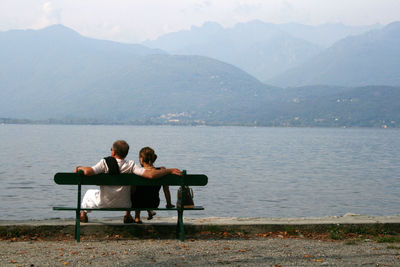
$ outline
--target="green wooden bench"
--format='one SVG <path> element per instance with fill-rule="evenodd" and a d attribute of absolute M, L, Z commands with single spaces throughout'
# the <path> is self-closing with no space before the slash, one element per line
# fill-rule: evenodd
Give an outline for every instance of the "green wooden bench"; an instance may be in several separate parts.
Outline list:
<path fill-rule="evenodd" d="M 185 192 L 185 186 L 205 186 L 208 182 L 207 176 L 202 174 L 187 174 L 184 169 L 181 176 L 172 174 L 156 179 L 149 179 L 133 174 L 123 174 L 112 176 L 109 174 L 100 174 L 92 176 L 85 176 L 82 171 L 75 173 L 56 173 L 54 177 L 55 183 L 61 185 L 77 185 L 77 204 L 73 207 L 53 207 L 53 210 L 72 210 L 76 212 L 75 235 L 76 242 L 80 242 L 80 222 L 81 202 L 81 185 L 105 185 L 116 186 L 120 185 L 127 186 L 161 186 L 165 185 L 172 186 L 180 186 L 182 191 L 181 200 Z M 102 211 L 124 211 L 147 210 L 176 210 L 178 214 L 177 227 L 177 238 L 180 234 L 180 240 L 184 242 L 183 210 L 204 210 L 203 206 L 196 206 L 193 208 L 184 208 L 182 204 L 180 207 L 170 208 L 96 208 L 84 209 L 93 211 L 97 210 Z"/>

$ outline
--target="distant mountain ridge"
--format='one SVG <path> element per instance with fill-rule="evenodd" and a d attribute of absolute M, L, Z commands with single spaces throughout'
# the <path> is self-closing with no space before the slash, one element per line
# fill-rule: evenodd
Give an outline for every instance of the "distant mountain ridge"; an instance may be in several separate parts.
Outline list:
<path fill-rule="evenodd" d="M 379 24 L 370 25 L 362 26 L 349 26 L 339 23 L 334 23 L 324 24 L 316 26 L 305 25 L 296 23 L 288 23 L 284 24 L 278 24 L 278 27 L 282 30 L 298 38 L 303 39 L 311 43 L 316 44 L 324 48 L 328 48 L 338 41 L 347 37 L 352 36 L 356 36 L 365 33 L 369 31 L 379 29 L 383 27 Z"/>
<path fill-rule="evenodd" d="M 51 118 L 63 119 L 86 118 L 111 122 L 144 121 L 162 116 L 174 118 L 174 114 L 185 114 L 180 120 L 212 117 L 220 111 L 219 105 L 224 102 L 235 107 L 240 107 L 250 102 L 255 95 L 264 98 L 268 91 L 268 87 L 236 67 L 213 59 L 197 56 L 173 56 L 159 50 L 150 49 L 140 45 L 130 45 L 92 39 L 84 37 L 60 25 L 34 31 L 12 31 L 0 33 L 0 117 L 7 117 L 39 120 Z"/>
<path fill-rule="evenodd" d="M 322 52 L 314 58 L 301 65 L 279 75 L 267 82 L 280 86 L 302 86 L 320 84 L 340 85 L 349 86 L 384 85 L 400 86 L 400 22 L 394 22 L 381 29 L 371 31 L 361 35 L 348 37 L 336 43 L 331 47 Z"/>
<path fill-rule="evenodd" d="M 359 27 L 352 27 L 339 24 L 328 24 L 317 26 L 310 26 L 292 23 L 288 24 L 278 24 L 266 23 L 257 20 L 245 23 L 239 23 L 231 28 L 224 28 L 214 22 L 208 22 L 199 27 L 193 27 L 189 30 L 167 34 L 154 40 L 143 42 L 144 45 L 155 48 L 159 48 L 173 54 L 188 55 L 201 55 L 217 59 L 234 65 L 244 70 L 262 81 L 266 81 L 279 74 L 303 63 L 317 55 L 333 43 L 349 35 L 362 33 L 380 26 L 376 25 Z"/>

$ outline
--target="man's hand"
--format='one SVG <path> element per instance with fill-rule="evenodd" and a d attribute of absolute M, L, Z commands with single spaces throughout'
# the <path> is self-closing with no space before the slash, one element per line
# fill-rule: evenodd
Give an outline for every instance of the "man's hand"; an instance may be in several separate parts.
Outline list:
<path fill-rule="evenodd" d="M 86 167 L 78 166 L 77 168 L 76 166 L 75 173 L 79 171 L 83 171 L 84 175 L 86 176 L 90 176 L 95 174 L 93 169 L 90 167 Z"/>
<path fill-rule="evenodd" d="M 170 174 L 181 175 L 182 173 L 182 171 L 176 168 L 167 169 L 170 171 Z"/>

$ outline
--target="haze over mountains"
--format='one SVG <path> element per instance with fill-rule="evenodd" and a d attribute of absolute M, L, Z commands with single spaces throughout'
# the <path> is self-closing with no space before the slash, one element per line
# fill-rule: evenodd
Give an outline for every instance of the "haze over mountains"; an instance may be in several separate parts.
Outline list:
<path fill-rule="evenodd" d="M 368 83 L 359 83 L 362 87 L 350 87 L 346 84 L 331 82 L 316 86 L 312 83 L 306 86 L 285 89 L 265 84 L 237 66 L 209 57 L 198 55 L 175 55 L 161 49 L 152 49 L 143 45 L 118 43 L 87 38 L 62 25 L 56 25 L 40 30 L 14 30 L 0 33 L 0 117 L 2 122 L 11 122 L 23 119 L 75 123 L 196 124 L 221 125 L 302 126 L 355 126 L 398 127 L 400 120 L 400 106 L 399 57 L 400 53 L 398 44 L 399 36 L 397 23 L 356 36 L 347 37 L 326 48 L 335 36 L 347 35 L 346 31 L 361 33 L 370 28 L 334 27 L 340 34 L 329 34 L 332 38 L 316 44 L 303 36 L 313 36 L 311 26 L 292 25 L 280 25 L 285 31 L 273 25 L 253 22 L 248 25 L 238 25 L 230 34 L 237 44 L 220 39 L 222 46 L 214 48 L 222 53 L 230 51 L 232 59 L 239 53 L 249 55 L 248 62 L 263 59 L 265 64 L 258 69 L 266 69 L 280 61 L 288 65 L 306 64 L 310 69 L 298 67 L 297 71 L 308 71 L 307 82 L 313 81 L 311 70 L 319 77 L 324 66 L 322 62 L 314 71 L 310 62 L 319 58 L 330 60 L 340 69 L 340 59 L 354 56 L 351 62 L 357 64 L 351 71 L 359 71 L 363 64 L 379 62 L 383 68 L 371 68 L 374 72 L 368 73 Z M 286 81 L 295 87 L 298 73 L 293 68 L 284 78 L 278 75 L 274 82 L 278 84 Z M 221 32 L 221 36 L 230 36 L 220 25 L 210 23 L 197 30 Z M 250 45 L 248 40 L 239 40 L 239 30 L 246 37 L 261 35 L 259 47 L 254 43 Z M 348 77 L 354 77 L 364 82 L 366 73 L 358 76 L 346 70 L 340 79 L 349 83 Z M 188 42 L 198 43 L 203 39 L 199 37 Z M 280 54 L 274 54 L 277 48 L 281 49 Z M 265 54 L 257 57 L 257 53 Z"/>
<path fill-rule="evenodd" d="M 300 86 L 320 84 L 330 84 L 346 86 L 387 85 L 395 86 L 400 85 L 400 22 L 394 22 L 381 29 L 370 31 L 361 35 L 355 36 L 351 36 L 337 42 L 329 48 L 320 53 L 319 55 L 296 67 L 277 76 L 268 82 L 280 86 Z"/>
<path fill-rule="evenodd" d="M 139 45 L 120 44 L 107 41 L 100 41 L 86 38 L 61 25 L 57 25 L 42 30 L 14 31 L 0 33 L 0 100 L 0 113 L 2 117 L 37 119 L 59 118 L 66 119 L 86 118 L 101 121 L 123 122 L 130 121 L 144 121 L 164 115 L 174 117 L 167 114 L 181 114 L 175 116 L 197 118 L 197 112 L 202 112 L 202 118 L 216 112 L 225 113 L 219 108 L 221 103 L 228 103 L 239 108 L 250 104 L 253 95 L 263 95 L 266 86 L 253 77 L 233 66 L 213 59 L 197 56 L 178 56 L 168 55 L 161 51 L 149 49 Z"/>
<path fill-rule="evenodd" d="M 337 41 L 351 35 L 357 35 L 380 27 L 379 25 L 352 27 L 339 24 L 328 24 L 317 26 L 310 26 L 292 23 L 288 24 L 276 24 L 253 21 L 246 23 L 240 23 L 231 28 L 223 28 L 219 24 L 210 22 L 206 23 L 201 27 L 192 27 L 190 30 L 167 34 L 152 41 L 147 41 L 142 44 L 150 47 L 162 49 L 172 54 L 208 56 L 237 66 L 260 80 L 265 82 L 287 70 L 306 62 Z"/>

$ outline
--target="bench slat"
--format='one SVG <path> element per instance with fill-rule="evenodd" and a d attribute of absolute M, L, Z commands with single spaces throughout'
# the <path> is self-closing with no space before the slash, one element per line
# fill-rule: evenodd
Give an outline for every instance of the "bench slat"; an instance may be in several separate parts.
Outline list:
<path fill-rule="evenodd" d="M 81 179 L 81 185 L 125 185 L 148 186 L 168 185 L 175 186 L 180 186 L 182 182 L 182 177 L 177 175 L 170 174 L 160 178 L 154 179 L 150 179 L 141 177 L 134 174 L 123 174 L 112 176 L 109 174 L 99 174 L 91 176 L 84 176 L 78 173 L 56 173 L 54 177 L 54 181 L 58 184 L 63 185 L 77 185 Z M 184 180 L 184 184 L 190 186 L 203 186 L 208 183 L 208 179 L 206 175 L 200 174 L 187 174 Z"/>
<path fill-rule="evenodd" d="M 167 210 L 176 211 L 181 209 L 179 208 L 136 208 L 138 209 L 132 208 L 86 208 L 81 210 L 100 211 L 126 211 L 145 210 L 162 210 L 169 211 Z M 77 208 L 75 207 L 53 207 L 53 210 L 77 210 Z M 184 208 L 184 210 L 204 210 L 204 207 L 200 206 L 196 206 L 193 208 Z"/>

